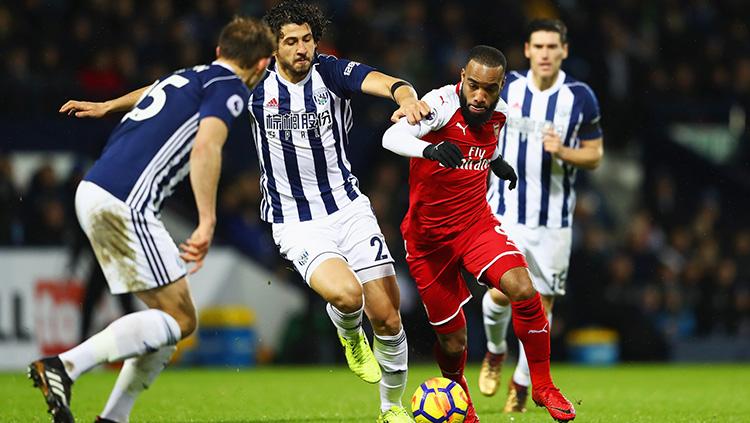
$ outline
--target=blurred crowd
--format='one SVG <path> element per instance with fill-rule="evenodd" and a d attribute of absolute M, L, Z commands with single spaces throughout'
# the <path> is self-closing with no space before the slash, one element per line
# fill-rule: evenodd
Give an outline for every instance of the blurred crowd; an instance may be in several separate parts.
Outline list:
<path fill-rule="evenodd" d="M 561 17 L 569 27 L 570 56 L 562 68 L 575 77 L 589 83 L 597 94 L 602 111 L 607 155 L 627 151 L 647 151 L 649 145 L 665 142 L 670 123 L 727 123 L 732 113 L 740 117 L 739 148 L 728 165 L 747 170 L 750 151 L 745 122 L 750 105 L 750 10 L 742 0 L 666 0 L 661 2 L 570 0 L 532 0 L 524 1 L 332 0 L 319 2 L 332 21 L 319 50 L 361 61 L 411 81 L 420 93 L 457 80 L 467 50 L 477 42 L 496 46 L 505 52 L 511 69 L 527 69 L 523 55 L 524 25 L 532 17 Z M 654 341 L 643 349 L 666 351 L 671 340 L 720 334 L 750 336 L 750 228 L 733 207 L 733 195 L 748 197 L 747 184 L 734 191 L 719 188 L 727 179 L 705 180 L 700 186 L 683 181 L 684 168 L 672 168 L 666 159 L 664 169 L 649 170 L 627 221 L 615 220 L 601 192 L 584 176 L 581 181 L 568 295 L 555 314 L 556 331 L 590 325 L 613 326 L 634 345 L 649 338 L 634 328 L 648 327 Z M 148 83 L 174 69 L 212 60 L 217 32 L 235 13 L 260 16 L 274 1 L 80 0 L 26 0 L 0 4 L 1 89 L 0 121 L 23 120 L 42 123 L 57 119 L 56 111 L 67 98 L 99 100 L 115 97 Z M 0 245 L 61 245 L 76 221 L 72 208 L 73 190 L 86 166 L 76 166 L 69 175 L 57 175 L 49 164 L 41 166 L 21 193 L 7 151 L 0 151 Z M 364 190 L 370 197 L 394 257 L 404 257 L 399 225 L 407 204 L 407 161 L 383 151 L 379 141 L 394 105 L 388 101 L 354 98 L 355 129 L 350 139 L 357 140 L 349 153 Z M 218 242 L 233 245 L 288 279 L 299 281 L 279 258 L 267 225 L 259 221 L 258 171 L 246 135 L 226 148 L 244 152 L 243 159 L 229 158 L 220 191 Z M 178 196 L 188 206 L 192 205 L 190 195 Z M 424 314 L 419 306 L 404 313 Z M 630 357 L 640 357 L 635 346 Z M 643 163 L 660 162 L 652 157 Z"/>

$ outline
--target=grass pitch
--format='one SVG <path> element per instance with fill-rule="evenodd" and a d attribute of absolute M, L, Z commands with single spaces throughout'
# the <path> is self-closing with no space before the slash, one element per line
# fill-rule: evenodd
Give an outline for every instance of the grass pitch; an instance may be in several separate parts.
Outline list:
<path fill-rule="evenodd" d="M 197 370 L 169 369 L 161 375 L 152 388 L 142 394 L 131 416 L 131 422 L 375 422 L 378 410 L 379 398 L 376 386 L 363 383 L 344 367 L 264 367 L 250 370 Z M 631 423 L 706 422 L 750 422 L 750 365 L 627 365 L 599 368 L 554 365 L 553 370 L 556 381 L 570 399 L 575 402 L 578 415 L 576 422 L 627 422 Z M 33 389 L 24 374 L 0 373 L 0 422 L 47 422 L 46 406 L 38 390 Z M 85 375 L 75 385 L 72 402 L 74 414 L 79 422 L 92 422 L 103 406 L 116 377 L 115 372 L 101 371 Z M 482 397 L 474 387 L 474 401 L 483 423 L 504 422 L 552 422 L 545 410 L 533 407 L 525 414 L 509 416 L 499 412 L 505 399 L 504 390 L 491 398 Z M 404 405 L 409 404 L 411 395 L 421 381 L 439 374 L 435 365 L 417 365 L 411 367 Z M 473 364 L 467 372 L 471 389 L 476 385 L 478 366 Z M 504 388 L 512 371 L 505 369 L 502 383 Z"/>

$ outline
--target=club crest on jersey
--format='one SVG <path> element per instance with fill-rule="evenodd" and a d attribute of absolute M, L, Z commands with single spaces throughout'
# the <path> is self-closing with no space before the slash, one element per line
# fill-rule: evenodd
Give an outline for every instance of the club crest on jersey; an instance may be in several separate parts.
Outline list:
<path fill-rule="evenodd" d="M 317 89 L 313 92 L 313 98 L 316 104 L 323 106 L 327 104 L 329 98 L 328 91 L 329 90 L 325 87 Z"/>
<path fill-rule="evenodd" d="M 495 138 L 499 138 L 499 135 L 501 127 L 499 123 L 493 123 L 493 127 Z"/>

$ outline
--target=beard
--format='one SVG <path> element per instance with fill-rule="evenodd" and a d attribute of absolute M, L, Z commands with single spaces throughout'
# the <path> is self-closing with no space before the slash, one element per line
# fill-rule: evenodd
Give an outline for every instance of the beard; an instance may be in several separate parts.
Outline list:
<path fill-rule="evenodd" d="M 296 78 L 303 78 L 307 75 L 310 70 L 312 66 L 313 58 L 310 58 L 309 61 L 303 63 L 291 62 L 285 62 L 281 60 L 278 60 L 278 65 L 284 68 L 284 71 L 288 74 Z M 295 60 L 297 59 L 295 56 Z"/>
<path fill-rule="evenodd" d="M 475 128 L 480 127 L 490 119 L 499 100 L 499 96 L 492 104 L 488 105 L 485 111 L 481 113 L 472 112 L 469 107 L 466 97 L 463 92 L 463 90 L 460 90 L 459 95 L 461 113 L 468 125 Z"/>

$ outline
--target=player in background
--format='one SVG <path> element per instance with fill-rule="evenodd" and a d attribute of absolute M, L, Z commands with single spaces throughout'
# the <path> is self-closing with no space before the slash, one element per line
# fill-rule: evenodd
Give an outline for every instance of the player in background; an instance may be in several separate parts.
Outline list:
<path fill-rule="evenodd" d="M 560 20 L 535 20 L 529 24 L 524 50 L 532 68 L 526 72 L 511 72 L 500 97 L 509 105 L 508 118 L 500 138 L 502 154 L 516 169 L 519 176 L 518 189 L 511 192 L 496 178 L 491 178 L 487 197 L 493 211 L 502 222 L 503 228 L 527 258 L 535 287 L 541 294 L 548 320 L 552 323 L 552 310 L 555 296 L 564 295 L 571 250 L 571 228 L 575 199 L 574 185 L 577 168 L 592 169 L 597 167 L 603 156 L 602 132 L 599 125 L 600 113 L 596 97 L 587 85 L 572 78 L 559 68 L 568 54 L 567 29 Z M 498 290 L 489 288 L 483 299 L 482 304 L 488 349 L 480 370 L 479 389 L 485 395 L 494 395 L 499 384 L 501 367 L 507 350 L 506 334 L 511 315 L 508 297 Z M 527 357 L 521 342 L 518 363 L 510 383 L 505 412 L 524 412 L 530 381 Z"/>
<path fill-rule="evenodd" d="M 54 422 L 74 422 L 70 406 L 72 384 L 84 373 L 99 364 L 126 360 L 102 414 L 96 418 L 100 422 L 127 422 L 136 397 L 150 385 L 167 364 L 179 340 L 188 336 L 196 329 L 197 319 L 186 275 L 200 269 L 212 240 L 216 219 L 215 207 L 222 148 L 232 124 L 247 110 L 250 90 L 263 76 L 276 45 L 268 26 L 253 18 L 236 18 L 221 30 L 214 63 L 176 71 L 149 86 L 107 103 L 67 102 L 59 111 L 80 117 L 102 115 L 110 112 L 130 110 L 114 130 L 103 153 L 78 186 L 75 202 L 78 219 L 91 244 L 113 294 L 132 292 L 150 309 L 125 315 L 79 345 L 57 356 L 40 359 L 29 364 L 29 376 L 42 392 Z M 189 173 L 200 221 L 190 238 L 177 247 L 158 217 L 163 202 Z M 188 273 L 186 262 L 195 264 Z"/>
<path fill-rule="evenodd" d="M 366 382 L 380 384 L 381 407 L 378 422 L 407 422 L 413 420 L 401 403 L 407 376 L 408 347 L 399 312 L 400 297 L 392 258 L 368 199 L 360 190 L 347 157 L 347 147 L 358 148 L 347 135 L 352 125 L 351 96 L 358 92 L 394 100 L 400 106 L 393 116 L 394 121 L 405 115 L 414 124 L 429 113 L 429 108 L 418 100 L 416 93 L 410 84 L 379 72 L 364 64 L 317 53 L 317 46 L 327 23 L 320 10 L 311 4 L 297 1 L 284 1 L 269 11 L 264 18 L 277 37 L 278 49 L 264 79 L 253 91 L 251 99 L 252 129 L 261 169 L 261 217 L 272 225 L 273 236 L 282 256 L 289 260 L 311 288 L 328 302 L 326 311 L 336 327 L 351 370 Z M 362 328 L 362 313 L 367 315 L 375 334 L 372 351 Z"/>
<path fill-rule="evenodd" d="M 532 396 L 536 403 L 546 408 L 552 417 L 560 421 L 575 419 L 575 409 L 553 383 L 550 373 L 550 340 L 547 321 L 539 295 L 533 287 L 524 257 L 501 227 L 486 201 L 487 176 L 490 170 L 501 179 L 510 180 L 509 189 L 514 189 L 517 178 L 511 166 L 502 159 L 498 147 L 498 136 L 507 119 L 508 107 L 499 97 L 505 79 L 506 59 L 499 50 L 486 46 L 477 46 L 470 50 L 459 84 L 446 86 L 428 93 L 423 99 L 431 108 L 431 114 L 417 125 L 409 125 L 404 119 L 389 128 L 383 136 L 383 147 L 410 158 L 410 206 L 401 226 L 410 271 L 415 280 L 429 320 L 438 337 L 434 352 L 443 376 L 459 383 L 469 393 L 464 371 L 467 354 L 467 328 L 462 306 L 472 297 L 460 274 L 461 266 L 474 275 L 478 281 L 502 291 L 511 301 L 514 330 L 526 347 L 534 388 Z M 471 423 L 479 421 L 470 399 L 466 422 Z"/>

